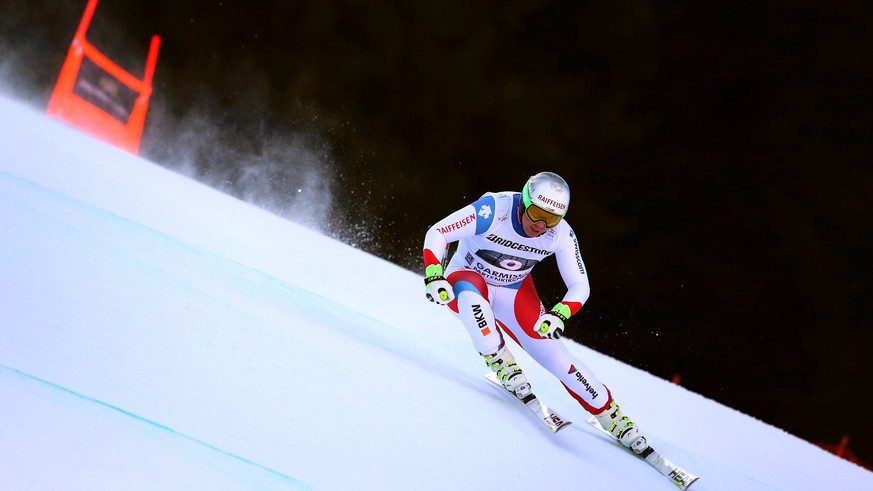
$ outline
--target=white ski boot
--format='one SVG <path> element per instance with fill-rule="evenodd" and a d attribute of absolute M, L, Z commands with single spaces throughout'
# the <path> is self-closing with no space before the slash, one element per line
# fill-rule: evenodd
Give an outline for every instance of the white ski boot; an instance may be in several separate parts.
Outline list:
<path fill-rule="evenodd" d="M 495 353 L 484 356 L 486 363 L 497 376 L 507 390 L 513 393 L 520 399 L 524 399 L 532 393 L 532 389 L 520 367 L 517 366 L 514 357 L 505 345 Z"/>
<path fill-rule="evenodd" d="M 613 400 L 608 408 L 595 416 L 602 427 L 612 434 L 617 440 L 637 454 L 643 453 L 648 447 L 646 438 L 640 434 L 639 430 L 635 425 L 633 421 L 622 413 L 619 407 Z"/>

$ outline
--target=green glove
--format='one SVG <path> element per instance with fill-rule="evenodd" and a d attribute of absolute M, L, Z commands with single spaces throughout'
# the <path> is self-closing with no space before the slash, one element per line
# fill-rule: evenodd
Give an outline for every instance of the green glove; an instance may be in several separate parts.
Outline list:
<path fill-rule="evenodd" d="M 455 297 L 452 286 L 443 276 L 442 265 L 432 265 L 427 267 L 424 281 L 425 285 L 425 295 L 427 299 L 439 305 L 445 305 L 451 302 Z"/>

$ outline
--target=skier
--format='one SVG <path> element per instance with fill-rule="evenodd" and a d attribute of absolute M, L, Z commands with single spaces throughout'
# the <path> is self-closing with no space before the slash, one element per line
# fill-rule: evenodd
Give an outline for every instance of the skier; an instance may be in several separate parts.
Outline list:
<path fill-rule="evenodd" d="M 645 437 L 614 401 L 608 388 L 599 381 L 586 365 L 572 355 L 560 339 L 567 319 L 580 310 L 591 292 L 576 236 L 571 227 L 563 218 L 568 209 L 570 194 L 566 181 L 552 172 L 542 172 L 531 177 L 520 192 L 485 193 L 481 198 L 444 218 L 428 229 L 424 240 L 425 292 L 427 298 L 439 305 L 447 305 L 466 328 L 476 348 L 507 389 L 522 400 L 531 393 L 531 387 L 522 369 L 518 366 L 503 337 L 503 333 L 508 335 L 535 360 L 560 380 L 570 395 L 622 444 L 639 454 L 648 447 Z M 559 271 L 567 287 L 567 293 L 550 311 L 546 311 L 537 293 L 530 272 L 537 263 L 554 253 Z M 450 243 L 458 241 L 458 246 L 444 272 L 442 262 Z"/>

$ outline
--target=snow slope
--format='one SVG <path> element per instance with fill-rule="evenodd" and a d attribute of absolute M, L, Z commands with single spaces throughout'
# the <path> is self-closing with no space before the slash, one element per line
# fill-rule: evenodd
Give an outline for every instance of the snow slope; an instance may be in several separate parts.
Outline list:
<path fill-rule="evenodd" d="M 576 425 L 552 435 L 482 379 L 485 368 L 460 326 L 447 311 L 424 301 L 420 276 L 218 192 L 154 164 L 103 145 L 8 99 L 0 101 L 0 490 L 188 490 L 549 489 L 669 490 L 675 487 L 642 461 L 595 434 L 584 422 L 587 414 L 542 370 L 516 349 L 517 357 L 540 396 Z M 873 490 L 873 474 L 769 425 L 570 341 L 569 348 L 592 367 L 663 454 L 701 476 L 695 490 Z"/>

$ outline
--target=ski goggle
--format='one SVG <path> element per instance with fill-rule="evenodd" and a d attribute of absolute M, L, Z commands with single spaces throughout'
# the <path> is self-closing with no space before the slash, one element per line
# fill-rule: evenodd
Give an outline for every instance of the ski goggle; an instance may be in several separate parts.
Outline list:
<path fill-rule="evenodd" d="M 552 228 L 556 226 L 560 223 L 562 216 L 554 214 L 543 209 L 534 204 L 530 204 L 525 209 L 525 213 L 532 222 L 544 222 L 547 228 Z"/>

